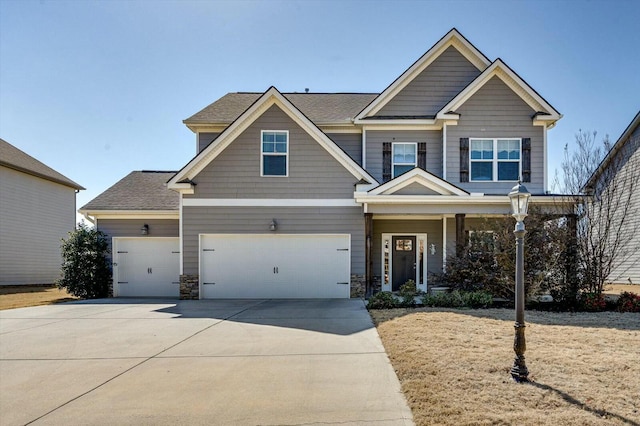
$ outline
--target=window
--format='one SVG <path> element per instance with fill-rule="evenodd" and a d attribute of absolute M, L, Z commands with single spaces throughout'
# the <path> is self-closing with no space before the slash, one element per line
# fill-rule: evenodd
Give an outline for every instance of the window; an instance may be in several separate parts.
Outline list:
<path fill-rule="evenodd" d="M 262 131 L 261 134 L 262 139 L 261 144 L 261 176 L 288 176 L 288 131 Z"/>
<path fill-rule="evenodd" d="M 393 178 L 394 178 L 416 167 L 417 163 L 416 162 L 417 157 L 416 153 L 417 147 L 417 143 L 393 143 L 393 151 L 392 155 L 393 163 L 392 167 L 393 171 Z"/>
<path fill-rule="evenodd" d="M 470 163 L 471 181 L 518 181 L 520 178 L 520 163 L 521 139 L 470 139 Z"/>

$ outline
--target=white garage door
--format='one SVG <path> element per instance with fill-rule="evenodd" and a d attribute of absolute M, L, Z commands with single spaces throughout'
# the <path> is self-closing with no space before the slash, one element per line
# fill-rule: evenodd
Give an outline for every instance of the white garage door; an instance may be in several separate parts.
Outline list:
<path fill-rule="evenodd" d="M 200 246 L 202 298 L 350 298 L 350 234 L 276 235 L 263 234 L 245 235 L 214 234 L 216 235 L 201 235 Z"/>
<path fill-rule="evenodd" d="M 154 237 L 142 238 L 124 238 L 118 237 L 113 239 L 113 250 L 114 266 L 113 270 L 114 286 L 114 297 L 179 297 L 179 239 Z"/>

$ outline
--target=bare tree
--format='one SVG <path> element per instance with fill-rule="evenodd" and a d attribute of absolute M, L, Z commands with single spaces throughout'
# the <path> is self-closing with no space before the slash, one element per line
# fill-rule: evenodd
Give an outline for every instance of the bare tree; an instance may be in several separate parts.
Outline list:
<path fill-rule="evenodd" d="M 640 249 L 637 239 L 633 238 L 638 229 L 639 222 L 635 221 L 631 213 L 634 206 L 634 194 L 640 183 L 640 157 L 632 155 L 638 148 L 638 138 L 622 141 L 612 147 L 606 135 L 601 144 L 596 143 L 597 132 L 580 131 L 575 136 L 575 148 L 572 152 L 566 145 L 562 169 L 563 174 L 561 178 L 556 177 L 555 186 L 572 201 L 565 210 L 567 217 L 575 216 L 576 278 L 582 290 L 600 294 L 614 271 L 618 271 L 627 256 Z"/>

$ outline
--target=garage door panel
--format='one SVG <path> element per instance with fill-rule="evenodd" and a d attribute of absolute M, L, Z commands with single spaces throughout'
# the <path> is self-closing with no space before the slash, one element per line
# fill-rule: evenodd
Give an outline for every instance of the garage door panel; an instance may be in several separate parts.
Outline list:
<path fill-rule="evenodd" d="M 179 238 L 122 238 L 114 238 L 114 291 L 116 297 L 179 297 Z"/>
<path fill-rule="evenodd" d="M 349 234 L 331 235 L 218 235 L 201 235 L 201 274 L 203 298 L 342 298 L 349 297 L 350 266 L 350 238 Z"/>

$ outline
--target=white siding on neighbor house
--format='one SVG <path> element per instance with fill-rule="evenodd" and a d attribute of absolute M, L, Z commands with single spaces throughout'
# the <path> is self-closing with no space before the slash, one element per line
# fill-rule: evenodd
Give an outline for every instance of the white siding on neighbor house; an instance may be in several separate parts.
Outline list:
<path fill-rule="evenodd" d="M 366 158 L 367 171 L 382 184 L 383 163 L 382 159 L 384 142 L 424 142 L 427 144 L 426 151 L 426 163 L 427 171 L 439 177 L 442 177 L 442 132 L 438 130 L 432 131 L 408 130 L 386 131 L 380 131 L 368 130 L 366 134 Z"/>
<path fill-rule="evenodd" d="M 423 71 L 417 76 L 399 93 L 392 99 L 375 115 L 382 116 L 427 116 L 434 115 L 448 102 L 452 99 L 475 78 L 479 75 L 480 71 L 455 48 L 450 46 Z"/>
<path fill-rule="evenodd" d="M 11 169 L 0 166 L 0 285 L 27 284 L 52 284 L 60 277 L 61 257 L 61 240 L 68 237 L 68 233 L 75 229 L 75 189 Z"/>
<path fill-rule="evenodd" d="M 460 182 L 460 138 L 531 138 L 531 181 L 524 184 L 532 194 L 544 194 L 544 147 L 543 134 L 544 130 L 542 126 L 533 126 L 532 117 L 535 111 L 530 107 L 498 77 L 493 77 L 455 112 L 462 114 L 456 126 L 447 126 L 447 180 L 452 183 L 470 192 L 500 195 L 508 193 L 516 182 Z"/>
<path fill-rule="evenodd" d="M 351 274 L 364 274 L 364 215 L 361 207 L 218 207 L 197 207 L 183 206 L 183 254 L 185 274 L 198 274 L 198 234 L 279 234 L 351 234 Z M 276 233 L 269 231 L 269 225 L 274 218 L 278 224 Z"/>
<path fill-rule="evenodd" d="M 278 107 L 274 105 L 255 121 L 222 152 L 197 175 L 191 178 L 196 183 L 194 195 L 185 195 L 185 198 L 353 198 L 354 184 L 359 180 L 349 172 L 305 131 Z M 261 130 L 289 130 L 289 177 L 260 176 L 261 152 Z"/>

